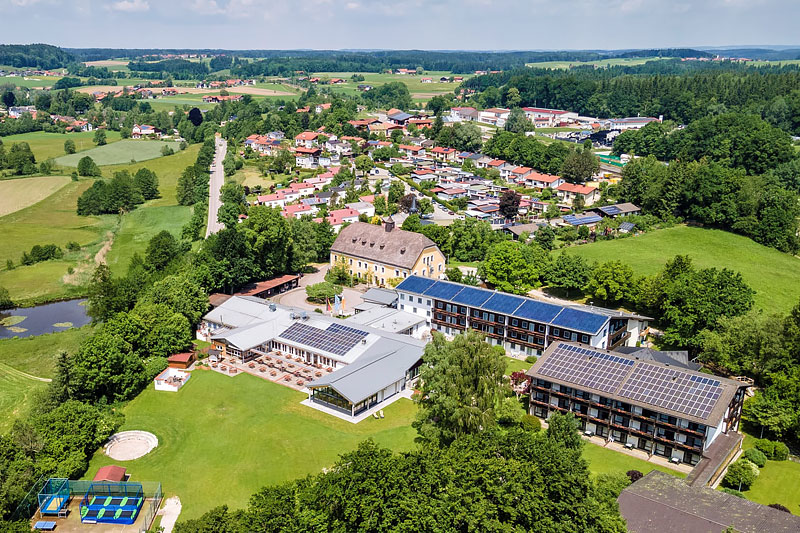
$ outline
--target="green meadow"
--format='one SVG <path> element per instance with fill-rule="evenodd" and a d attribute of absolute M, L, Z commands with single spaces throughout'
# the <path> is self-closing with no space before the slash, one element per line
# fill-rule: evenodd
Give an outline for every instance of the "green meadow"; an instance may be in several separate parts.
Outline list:
<path fill-rule="evenodd" d="M 88 156 L 92 158 L 98 166 L 113 165 L 150 160 L 162 157 L 162 148 L 169 147 L 175 151 L 179 151 L 179 143 L 171 141 L 162 141 L 138 139 L 126 139 L 118 142 L 92 148 L 84 152 L 61 156 L 55 160 L 58 165 L 76 168 L 81 158 Z"/>
<path fill-rule="evenodd" d="M 660 271 L 666 262 L 676 255 L 689 255 L 697 267 L 705 268 L 709 267 L 726 268 L 740 272 L 747 283 L 756 291 L 754 308 L 769 312 L 786 313 L 800 301 L 800 258 L 786 254 L 759 244 L 746 237 L 721 230 L 684 226 L 677 226 L 632 237 L 569 247 L 565 249 L 569 253 L 582 256 L 590 262 L 602 262 L 618 259 L 630 265 L 638 275 L 653 275 Z"/>

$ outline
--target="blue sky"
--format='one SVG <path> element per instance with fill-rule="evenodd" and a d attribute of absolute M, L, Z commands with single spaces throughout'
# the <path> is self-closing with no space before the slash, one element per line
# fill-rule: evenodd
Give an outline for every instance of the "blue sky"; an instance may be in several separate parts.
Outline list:
<path fill-rule="evenodd" d="M 275 49 L 298 48 L 331 49 L 351 48 L 422 49 L 598 49 L 738 45 L 800 45 L 796 27 L 800 16 L 800 0 L 292 0 L 0 0 L 3 21 L 0 43 L 44 42 L 67 47 Z"/>

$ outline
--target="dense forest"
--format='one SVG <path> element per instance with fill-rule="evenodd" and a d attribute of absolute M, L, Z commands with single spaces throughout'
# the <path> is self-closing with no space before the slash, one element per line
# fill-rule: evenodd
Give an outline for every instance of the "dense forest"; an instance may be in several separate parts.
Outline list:
<path fill-rule="evenodd" d="M 7 65 L 15 67 L 30 67 L 44 69 L 51 69 L 65 66 L 75 60 L 71 54 L 60 48 L 51 45 L 43 44 L 32 44 L 28 45 L 0 45 L 0 65 Z"/>
<path fill-rule="evenodd" d="M 479 91 L 474 98 L 477 104 L 489 107 L 499 105 L 537 106 L 571 110 L 581 114 L 603 118 L 631 116 L 658 116 L 684 123 L 712 114 L 735 111 L 757 114 L 776 125 L 796 134 L 800 131 L 800 69 L 795 66 L 773 67 L 748 67 L 728 62 L 706 63 L 661 60 L 634 67 L 612 67 L 605 69 L 573 69 L 569 71 L 530 69 L 475 77 L 462 83 L 462 88 Z"/>

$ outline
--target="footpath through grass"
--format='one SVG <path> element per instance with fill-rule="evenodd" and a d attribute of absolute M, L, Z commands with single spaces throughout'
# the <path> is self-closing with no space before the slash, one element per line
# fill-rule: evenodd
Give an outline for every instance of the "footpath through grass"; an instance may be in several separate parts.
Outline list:
<path fill-rule="evenodd" d="M 204 370 L 193 372 L 190 380 L 178 393 L 156 392 L 151 386 L 124 408 L 126 419 L 123 430 L 139 429 L 153 432 L 159 438 L 159 446 L 149 454 L 124 464 L 135 479 L 161 481 L 166 495 L 179 495 L 183 506 L 181 519 L 195 518 L 211 508 L 225 504 L 233 508 L 243 508 L 252 493 L 265 486 L 320 472 L 322 468 L 332 466 L 339 454 L 354 449 L 359 442 L 371 437 L 379 444 L 399 451 L 413 449 L 416 432 L 410 426 L 414 411 L 412 402 L 402 399 L 383 409 L 387 417 L 379 420 L 370 418 L 356 425 L 300 405 L 306 394 L 247 374 L 231 377 Z M 115 463 L 100 450 L 93 457 L 86 475 L 90 480 L 100 466 Z"/>
<path fill-rule="evenodd" d="M 770 313 L 787 313 L 800 299 L 800 259 L 759 244 L 746 237 L 720 230 L 683 226 L 676 226 L 633 237 L 570 247 L 568 253 L 582 256 L 590 262 L 601 262 L 618 259 L 630 265 L 638 275 L 650 275 L 658 273 L 667 261 L 679 254 L 690 255 L 695 266 L 702 268 L 710 267 L 725 268 L 741 272 L 744 279 L 756 292 L 754 307 Z"/>
<path fill-rule="evenodd" d="M 12 425 L 14 420 L 28 410 L 33 394 L 46 386 L 46 382 L 34 378 L 43 378 L 48 379 L 53 377 L 56 357 L 59 352 L 75 353 L 81 341 L 92 333 L 91 325 L 87 327 L 33 337 L 5 339 L 0 340 L 0 433 L 7 431 Z"/>

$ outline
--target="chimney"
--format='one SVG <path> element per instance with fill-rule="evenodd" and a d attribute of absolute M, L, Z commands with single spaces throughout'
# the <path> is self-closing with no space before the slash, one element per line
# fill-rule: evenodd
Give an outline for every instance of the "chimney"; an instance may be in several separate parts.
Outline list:
<path fill-rule="evenodd" d="M 395 223 L 392 217 L 388 216 L 384 218 L 384 228 L 386 232 L 390 232 L 394 229 L 395 225 Z"/>

